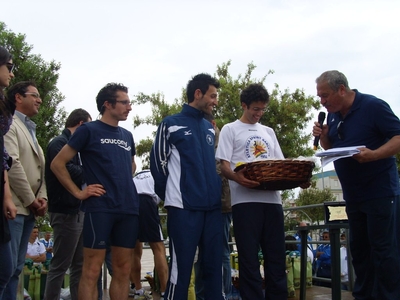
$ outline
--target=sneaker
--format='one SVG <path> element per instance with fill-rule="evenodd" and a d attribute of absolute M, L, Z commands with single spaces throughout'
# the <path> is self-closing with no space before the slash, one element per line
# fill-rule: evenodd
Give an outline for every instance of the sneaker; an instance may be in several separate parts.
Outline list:
<path fill-rule="evenodd" d="M 134 297 L 136 294 L 136 289 L 131 287 L 130 286 L 129 293 L 129 297 Z"/>
<path fill-rule="evenodd" d="M 154 298 L 147 292 L 144 292 L 143 290 L 143 294 L 139 294 L 137 293 L 134 298 L 136 300 L 150 300 Z"/>
<path fill-rule="evenodd" d="M 136 291 L 135 298 L 133 299 L 138 300 L 148 300 L 153 299 L 153 298 L 150 293 L 146 291 L 142 288 L 141 289 Z"/>

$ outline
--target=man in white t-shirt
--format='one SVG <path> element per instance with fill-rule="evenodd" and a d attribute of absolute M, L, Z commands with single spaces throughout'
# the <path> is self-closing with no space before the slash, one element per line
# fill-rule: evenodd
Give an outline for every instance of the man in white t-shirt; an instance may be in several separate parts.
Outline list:
<path fill-rule="evenodd" d="M 278 191 L 269 191 L 254 189 L 259 183 L 245 178 L 242 170 L 237 172 L 233 171 L 237 163 L 242 162 L 246 163 L 261 159 L 285 159 L 273 129 L 258 123 L 265 112 L 269 99 L 268 92 L 262 84 L 251 84 L 241 92 L 240 99 L 243 113 L 240 119 L 226 125 L 222 128 L 219 139 L 219 143 L 216 153 L 216 158 L 220 160 L 222 174 L 229 179 L 231 194 L 232 213 L 235 238 L 239 257 L 240 283 L 240 294 L 243 299 L 264 299 L 262 288 L 262 282 L 258 257 L 258 253 L 260 246 L 263 253 L 265 267 L 264 272 L 266 286 L 265 291 L 265 299 L 286 300 L 287 296 L 284 225 L 281 195 Z"/>
<path fill-rule="evenodd" d="M 34 264 L 38 264 L 43 262 L 46 261 L 46 250 L 44 245 L 38 239 L 39 231 L 37 226 L 34 226 L 34 227 L 30 236 L 29 241 L 27 247 L 27 251 L 26 258 L 28 258 L 33 260 Z"/>

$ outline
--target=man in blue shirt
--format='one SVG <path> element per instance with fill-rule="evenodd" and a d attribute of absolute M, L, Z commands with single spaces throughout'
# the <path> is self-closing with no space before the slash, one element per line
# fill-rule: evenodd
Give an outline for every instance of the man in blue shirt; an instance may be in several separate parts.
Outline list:
<path fill-rule="evenodd" d="M 400 240 L 399 223 L 400 213 L 399 209 L 400 193 L 398 172 L 394 155 L 400 151 L 400 121 L 386 102 L 371 95 L 361 93 L 357 90 L 350 89 L 345 75 L 337 71 L 326 71 L 316 79 L 317 87 L 317 94 L 321 100 L 321 104 L 328 110 L 327 124 L 322 126 L 317 121 L 313 129 L 313 136 L 320 136 L 321 146 L 325 149 L 340 147 L 360 146 L 360 153 L 351 157 L 339 159 L 334 162 L 336 172 L 341 183 L 348 217 L 350 233 L 349 239 L 356 279 L 353 292 L 354 299 L 374 299 L 387 300 L 400 299 Z"/>
<path fill-rule="evenodd" d="M 315 253 L 316 259 L 315 263 L 316 265 L 316 276 L 318 277 L 327 278 L 331 278 L 331 245 L 329 244 L 320 244 L 317 248 Z M 329 232 L 328 230 L 325 230 L 322 235 L 322 240 L 326 242 L 330 241 Z M 318 285 L 322 286 L 331 287 L 330 283 L 323 282 L 319 282 Z"/>
<path fill-rule="evenodd" d="M 41 243 L 44 244 L 46 251 L 46 260 L 48 260 L 52 259 L 53 255 L 53 239 L 51 239 L 51 232 L 46 232 L 45 235 L 45 237 L 41 239 L 40 240 Z"/>
<path fill-rule="evenodd" d="M 97 282 L 106 252 L 107 246 L 111 245 L 111 253 L 113 265 L 113 274 L 110 287 L 110 298 L 115 300 L 126 299 L 129 291 L 128 283 L 131 264 L 131 254 L 136 242 L 138 231 L 138 217 L 139 201 L 135 186 L 132 180 L 132 176 L 136 168 L 134 159 L 135 153 L 135 147 L 132 134 L 118 125 L 120 121 L 126 120 L 132 108 L 128 95 L 128 90 L 124 85 L 109 83 L 100 90 L 96 98 L 97 107 L 101 115 L 100 120 L 85 123 L 80 126 L 52 162 L 50 168 L 64 187 L 76 198 L 82 201 L 81 209 L 85 212 L 83 231 L 84 259 L 81 280 L 79 286 L 79 299 L 97 300 Z M 83 190 L 73 182 L 65 165 L 79 152 L 82 161 L 84 181 L 87 185 Z"/>

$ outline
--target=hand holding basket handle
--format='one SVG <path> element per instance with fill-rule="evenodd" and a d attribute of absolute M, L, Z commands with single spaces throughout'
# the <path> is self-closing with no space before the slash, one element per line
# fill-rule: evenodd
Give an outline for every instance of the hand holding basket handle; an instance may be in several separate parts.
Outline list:
<path fill-rule="evenodd" d="M 251 179 L 248 178 L 247 174 L 246 163 L 237 163 L 234 172 L 236 173 L 237 177 L 236 182 L 243 186 L 247 187 L 248 188 L 256 188 L 260 186 L 260 183 Z"/>

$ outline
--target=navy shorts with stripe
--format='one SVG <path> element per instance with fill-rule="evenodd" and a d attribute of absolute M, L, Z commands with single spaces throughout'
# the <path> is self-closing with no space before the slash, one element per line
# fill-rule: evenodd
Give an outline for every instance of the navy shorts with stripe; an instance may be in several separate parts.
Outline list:
<path fill-rule="evenodd" d="M 100 249 L 105 249 L 109 246 L 113 246 L 127 248 L 134 248 L 135 246 L 138 235 L 138 215 L 127 214 L 94 212 L 86 212 L 85 214 L 83 230 L 83 244 L 85 248 Z"/>

